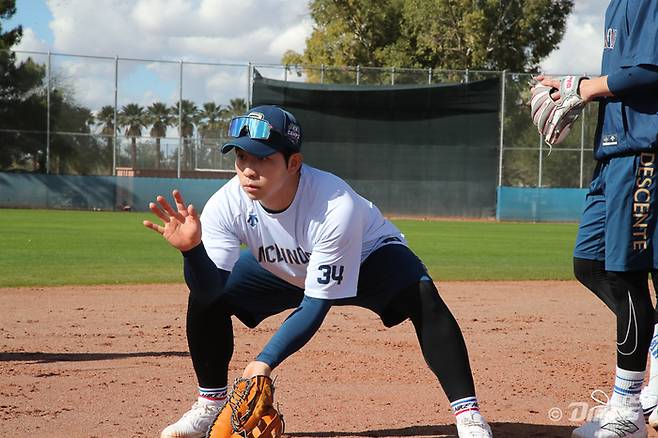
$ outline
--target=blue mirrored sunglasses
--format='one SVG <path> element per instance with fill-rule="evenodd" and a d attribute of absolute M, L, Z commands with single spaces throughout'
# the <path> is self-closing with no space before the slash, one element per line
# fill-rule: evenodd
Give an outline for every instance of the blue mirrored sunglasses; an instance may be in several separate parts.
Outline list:
<path fill-rule="evenodd" d="M 272 127 L 267 121 L 251 117 L 242 116 L 233 118 L 230 122 L 228 131 L 228 135 L 232 137 L 239 137 L 243 134 L 243 130 L 247 127 L 247 131 L 246 135 L 253 139 L 263 139 L 261 140 L 269 139 Z"/>

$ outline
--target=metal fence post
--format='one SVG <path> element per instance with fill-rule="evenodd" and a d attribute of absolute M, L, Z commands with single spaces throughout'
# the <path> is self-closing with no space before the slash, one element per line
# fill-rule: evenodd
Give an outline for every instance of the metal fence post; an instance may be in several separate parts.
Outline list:
<path fill-rule="evenodd" d="M 503 173 L 503 162 L 504 140 L 505 107 L 505 93 L 506 83 L 506 70 L 503 70 L 502 74 L 501 83 L 501 97 L 500 120 L 499 150 L 498 181 L 498 187 L 502 187 Z"/>
<path fill-rule="evenodd" d="M 356 85 L 359 85 L 360 83 L 360 65 L 357 65 L 356 70 Z"/>
<path fill-rule="evenodd" d="M 391 70 L 391 85 L 395 85 L 395 67 L 392 67 Z"/>
<path fill-rule="evenodd" d="M 253 66 L 251 62 L 249 62 L 247 66 L 247 107 L 251 109 L 252 103 L 252 85 L 253 75 L 252 70 Z"/>
<path fill-rule="evenodd" d="M 323 84 L 324 84 L 325 65 L 326 64 L 323 64 L 321 65 L 320 76 L 320 83 Z"/>
<path fill-rule="evenodd" d="M 50 117 L 51 101 L 51 52 L 49 49 L 47 60 L 47 107 L 46 134 L 46 174 L 50 174 L 50 145 L 51 141 L 50 137 L 51 131 Z"/>
<path fill-rule="evenodd" d="M 201 144 L 199 133 L 197 129 L 195 136 L 193 145 L 194 151 L 194 170 L 198 169 L 199 167 L 198 162 L 198 158 L 199 152 L 201 149 Z"/>
<path fill-rule="evenodd" d="M 287 63 L 284 67 L 284 82 L 287 82 L 288 80 L 288 65 Z"/>
<path fill-rule="evenodd" d="M 432 83 L 432 67 L 429 67 L 428 70 L 428 84 L 431 85 Z"/>
<path fill-rule="evenodd" d="M 539 149 L 538 170 L 538 187 L 541 188 L 542 186 L 542 182 L 543 160 L 543 136 L 541 133 L 539 136 Z"/>
<path fill-rule="evenodd" d="M 118 67 L 119 61 L 118 55 L 115 55 L 114 96 L 113 128 L 113 134 L 112 132 L 113 140 L 113 152 L 112 175 L 115 176 L 117 175 L 116 166 L 117 168 L 117 143 L 118 121 Z"/>
<path fill-rule="evenodd" d="M 182 110 L 183 88 L 183 60 L 180 60 L 179 73 L 179 108 L 178 117 L 179 139 L 179 144 L 177 156 L 177 178 L 180 179 L 181 177 L 181 167 L 182 151 L 184 140 L 182 129 Z"/>
<path fill-rule="evenodd" d="M 469 83 L 469 69 L 466 69 L 465 72 L 464 77 L 464 81 L 465 83 Z"/>
<path fill-rule="evenodd" d="M 584 164 L 584 150 L 585 140 L 586 118 L 586 112 L 587 114 L 586 108 L 582 112 L 581 121 L 581 125 L 580 148 L 580 169 L 579 184 L 579 188 L 583 188 Z"/>

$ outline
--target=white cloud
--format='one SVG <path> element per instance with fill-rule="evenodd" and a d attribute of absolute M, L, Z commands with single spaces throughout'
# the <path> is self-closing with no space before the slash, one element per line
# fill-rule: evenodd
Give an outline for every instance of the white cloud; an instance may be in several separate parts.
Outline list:
<path fill-rule="evenodd" d="M 191 9 L 191 3 L 180 0 L 139 0 L 135 5 L 130 15 L 131 21 L 141 30 L 149 33 L 158 34 L 165 32 L 170 36 L 185 34 L 185 25 L 194 13 Z"/>
<path fill-rule="evenodd" d="M 84 104 L 94 110 L 98 110 L 101 106 L 113 103 L 114 89 L 114 63 L 110 61 L 96 60 L 82 60 L 78 58 L 70 57 L 52 56 L 53 81 L 52 88 L 63 87 L 75 97 L 76 101 Z"/>
<path fill-rule="evenodd" d="M 594 74 L 600 73 L 600 68 L 603 40 L 604 15 L 608 0 L 577 0 L 574 11 L 567 20 L 567 27 L 564 37 L 557 50 L 550 54 L 541 64 L 542 71 L 551 74 L 583 73 Z"/>
<path fill-rule="evenodd" d="M 201 62 L 243 64 L 245 67 L 210 67 L 188 64 L 184 66 L 184 98 L 192 100 L 198 105 L 211 100 L 224 105 L 232 97 L 246 97 L 247 89 L 246 62 L 278 63 L 286 49 L 301 51 L 312 29 L 307 0 L 118 0 L 46 0 L 53 17 L 50 26 L 53 36 L 53 52 L 112 57 L 163 60 L 180 60 Z M 179 64 L 174 64 L 119 61 L 119 105 L 134 101 L 145 106 L 156 99 L 172 104 L 178 100 Z M 96 61 L 79 58 L 68 62 L 60 62 L 57 66 L 60 75 L 79 88 L 75 95 L 83 104 L 95 109 L 113 102 L 113 61 Z M 44 42 L 37 47 L 35 34 L 30 34 L 26 39 L 32 43 L 31 49 L 48 50 Z M 103 70 L 93 66 L 94 62 L 103 64 Z M 130 81 L 142 81 L 137 84 Z"/>
<path fill-rule="evenodd" d="M 300 38 L 300 35 L 310 36 L 313 29 L 313 21 L 308 17 L 295 25 L 289 28 L 277 36 L 275 36 L 269 46 L 269 51 L 272 56 L 275 57 L 281 58 L 281 54 L 288 50 L 293 50 L 299 53 L 304 51 L 306 44 L 306 38 Z"/>
<path fill-rule="evenodd" d="M 28 27 L 23 27 L 23 35 L 20 42 L 13 48 L 18 51 L 24 50 L 27 51 L 48 51 L 49 47 L 45 40 L 40 39 L 37 35 L 32 29 Z"/>
<path fill-rule="evenodd" d="M 243 62 L 252 61 L 266 63 L 278 62 L 283 52 L 289 48 L 300 50 L 311 30 L 306 0 L 242 0 L 238 2 L 231 0 L 98 0 L 91 2 L 87 0 L 70 0 L 63 2 L 47 0 L 53 16 L 51 26 L 54 38 L 54 50 L 67 52 L 158 59 L 210 60 L 224 62 Z"/>

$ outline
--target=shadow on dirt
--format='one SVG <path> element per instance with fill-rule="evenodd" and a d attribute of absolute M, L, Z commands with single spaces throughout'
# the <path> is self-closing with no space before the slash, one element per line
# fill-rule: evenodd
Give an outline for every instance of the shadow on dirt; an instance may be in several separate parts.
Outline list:
<path fill-rule="evenodd" d="M 0 362 L 9 362 L 13 361 L 42 363 L 67 362 L 73 362 L 96 361 L 146 357 L 185 357 L 189 356 L 189 352 L 173 351 L 165 351 L 161 352 L 137 352 L 115 353 L 68 353 L 22 352 L 0 352 Z"/>
<path fill-rule="evenodd" d="M 284 436 L 289 437 L 310 437 L 325 438 L 334 437 L 425 437 L 448 438 L 456 438 L 457 434 L 455 426 L 449 425 L 438 425 L 436 426 L 414 426 L 396 429 L 390 429 L 372 430 L 357 432 L 345 432 L 341 431 L 329 432 L 286 432 Z M 519 423 L 491 423 L 492 430 L 495 437 L 514 438 L 570 438 L 573 430 L 575 426 L 533 424 Z"/>

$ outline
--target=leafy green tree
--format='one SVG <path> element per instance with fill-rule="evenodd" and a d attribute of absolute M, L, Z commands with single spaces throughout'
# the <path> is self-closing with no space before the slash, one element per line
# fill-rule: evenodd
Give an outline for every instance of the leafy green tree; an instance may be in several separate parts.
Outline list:
<path fill-rule="evenodd" d="M 4 103 L 19 99 L 36 86 L 40 85 L 43 78 L 43 71 L 27 68 L 26 63 L 16 64 L 16 58 L 15 53 L 10 50 L 13 46 L 19 43 L 22 37 L 22 25 L 5 32 L 3 31 L 2 20 L 9 20 L 16 12 L 15 0 L 2 0 L 0 3 L 0 97 Z"/>
<path fill-rule="evenodd" d="M 170 108 L 168 108 L 166 104 L 161 102 L 155 102 L 146 108 L 146 122 L 151 125 L 150 136 L 156 139 L 156 152 L 155 167 L 160 169 L 161 157 L 161 138 L 166 137 L 167 128 L 174 125 L 176 119 Z"/>
<path fill-rule="evenodd" d="M 83 174 L 106 171 L 106 163 L 99 159 L 103 152 L 101 147 L 90 134 L 91 111 L 75 102 L 73 90 L 56 71 L 52 74 L 50 98 L 50 120 L 47 120 L 48 90 L 46 84 L 46 66 L 34 62 L 31 58 L 18 62 L 15 53 L 10 49 L 20 41 L 22 34 L 21 25 L 8 31 L 3 31 L 3 21 L 12 17 L 16 11 L 16 0 L 0 0 L 0 169 L 30 167 L 32 171 L 44 172 L 49 171 Z M 46 169 L 47 132 L 48 122 L 51 128 L 50 145 L 50 169 Z"/>
<path fill-rule="evenodd" d="M 522 71 L 535 69 L 540 61 L 555 48 L 563 36 L 567 17 L 573 8 L 574 0 L 311 0 L 310 10 L 315 26 L 302 55 L 291 50 L 285 53 L 282 60 L 284 64 L 343 66 L 406 67 L 444 69 L 469 69 Z M 319 71 L 309 71 L 309 79 L 316 81 Z"/>
<path fill-rule="evenodd" d="M 45 68 L 29 58 L 23 62 L 17 63 L 15 53 L 10 49 L 21 41 L 23 27 L 19 26 L 7 31 L 3 31 L 3 20 L 7 20 L 15 14 L 16 10 L 15 0 L 1 0 L 0 5 L 0 127 L 3 131 L 0 135 L 2 146 L 0 150 L 0 168 L 10 168 L 16 165 L 21 166 L 31 161 L 33 169 L 45 172 L 45 155 L 46 139 L 45 135 L 19 135 L 19 131 L 25 130 L 45 132 L 46 125 L 45 96 L 43 92 L 43 80 L 45 76 Z M 35 114 L 43 116 L 35 118 Z"/>
<path fill-rule="evenodd" d="M 51 124 L 52 129 L 51 138 L 51 167 L 54 172 L 60 174 L 80 174 L 84 175 L 109 173 L 111 166 L 111 149 L 90 134 L 95 122 L 94 114 L 86 107 L 77 105 L 73 102 L 67 101 L 64 97 L 65 93 L 55 92 L 51 93 L 51 115 L 54 120 Z"/>
<path fill-rule="evenodd" d="M 303 54 L 298 54 L 293 51 L 286 52 L 283 57 L 283 64 L 296 64 L 340 66 L 350 66 L 363 65 L 374 66 L 391 65 L 382 62 L 382 50 L 394 44 L 401 35 L 403 0 L 311 0 L 310 5 L 310 12 L 315 24 L 314 31 L 306 42 L 306 48 Z"/>
<path fill-rule="evenodd" d="M 409 58 L 413 67 L 437 67 L 451 69 L 471 69 L 524 71 L 535 69 L 540 61 L 554 49 L 562 38 L 566 25 L 566 20 L 575 3 L 571 0 L 450 0 L 446 1 L 428 0 L 405 1 L 403 10 L 404 24 L 401 30 L 402 37 L 392 46 L 383 51 L 383 55 L 393 57 L 396 65 Z"/>
<path fill-rule="evenodd" d="M 131 138 L 131 167 L 135 170 L 137 162 L 137 155 L 136 138 L 141 137 L 143 128 L 146 128 L 146 115 L 143 107 L 135 103 L 131 103 L 122 107 L 118 115 L 119 116 L 118 123 L 125 128 L 125 135 Z"/>

